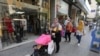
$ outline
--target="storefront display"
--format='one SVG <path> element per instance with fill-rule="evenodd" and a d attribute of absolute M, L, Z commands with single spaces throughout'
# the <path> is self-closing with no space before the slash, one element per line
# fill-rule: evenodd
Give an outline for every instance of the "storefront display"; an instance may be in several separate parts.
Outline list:
<path fill-rule="evenodd" d="M 2 17 L 4 17 L 4 14 L 7 10 L 8 12 L 8 9 L 7 4 L 0 3 L 0 50 L 3 50 L 1 49 L 5 46 L 3 46 L 4 44 L 3 43 L 4 39 L 7 39 L 4 37 L 4 28 L 3 24 Z M 7 36 L 7 35 L 6 34 L 6 36 Z M 5 40 L 5 41 L 6 41 L 7 40 Z"/>
<path fill-rule="evenodd" d="M 43 33 L 46 29 L 47 31 L 47 14 L 45 13 L 41 13 L 39 14 L 40 18 L 39 16 L 40 20 L 40 24 L 42 25 L 40 25 L 41 29 L 41 33 Z"/>
<path fill-rule="evenodd" d="M 9 9 L 13 9 L 12 10 L 6 10 L 8 8 L 3 7 L 3 11 L 4 10 L 2 13 L 0 12 L 0 15 L 1 16 L 0 18 L 2 18 L 2 28 L 3 26 L 2 33 L 2 38 L 0 35 L 0 51 L 6 47 L 12 46 L 14 44 L 22 43 L 24 41 L 29 40 L 33 38 L 34 38 L 35 35 L 39 35 L 41 34 L 46 30 L 47 30 L 48 27 L 47 24 L 49 22 L 50 18 L 50 8 L 49 8 L 50 6 L 49 1 L 51 0 L 43 0 L 43 2 L 41 2 L 41 6 L 42 4 L 41 8 L 39 8 L 40 10 L 28 8 L 26 7 L 22 7 L 21 5 L 21 7 L 22 9 L 19 8 L 20 6 L 19 7 L 20 4 L 17 5 L 16 3 L 15 5 L 17 8 L 16 9 L 8 6 Z M 32 3 L 33 5 L 36 5 L 38 8 L 38 4 L 39 0 L 32 0 Z M 8 14 L 9 12 L 9 16 L 8 17 L 4 17 L 5 16 L 4 13 L 7 11 Z M 25 18 L 23 19 L 22 20 L 21 15 L 25 15 Z M 18 12 L 25 12 L 23 13 L 16 13 Z M 36 2 L 36 4 L 33 4 L 35 2 Z M 12 3 L 11 1 L 10 5 Z M 23 33 L 26 32 L 26 34 Z M 1 31 L 0 34 L 1 36 Z M 0 8 L 1 10 L 1 6 Z M 42 7 L 42 11 L 41 9 Z M 3 14 L 2 16 L 1 13 L 2 14 Z M 26 24 L 25 22 L 26 20 Z M 14 13 L 11 13 L 12 12 Z M 23 25 L 24 24 L 26 25 Z"/>
<path fill-rule="evenodd" d="M 49 28 L 50 25 L 49 24 L 50 24 L 50 0 L 42 0 L 42 10 L 41 11 L 42 13 L 40 13 L 41 15 L 40 16 L 42 16 L 42 22 L 44 21 L 43 25 L 44 24 L 44 26 L 43 26 L 44 28 Z M 46 23 L 47 20 L 48 24 Z M 46 24 L 45 24 L 46 23 Z M 47 25 L 46 24 L 47 24 Z"/>
<path fill-rule="evenodd" d="M 58 1 L 58 2 L 56 6 L 57 6 L 57 13 L 63 14 L 64 15 L 68 15 L 68 10 L 69 12 L 68 8 L 69 10 L 69 5 L 65 2 L 62 0 Z"/>
<path fill-rule="evenodd" d="M 2 48 L 2 40 L 1 42 L 2 34 L 2 26 L 0 22 L 0 51 Z"/>
<path fill-rule="evenodd" d="M 7 31 L 9 36 L 8 36 L 11 42 L 14 42 L 15 40 L 14 33 L 14 29 L 12 24 L 12 20 L 9 16 L 8 13 L 5 13 L 5 17 L 3 19 L 3 23 L 4 21 L 3 26 L 4 26 L 6 31 Z"/>
<path fill-rule="evenodd" d="M 49 6 L 49 0 L 42 0 L 42 7 L 44 8 L 48 8 Z"/>
<path fill-rule="evenodd" d="M 98 19 L 97 24 L 95 29 L 93 30 L 91 35 L 92 35 L 91 48 L 92 51 L 100 52 L 100 19 Z"/>

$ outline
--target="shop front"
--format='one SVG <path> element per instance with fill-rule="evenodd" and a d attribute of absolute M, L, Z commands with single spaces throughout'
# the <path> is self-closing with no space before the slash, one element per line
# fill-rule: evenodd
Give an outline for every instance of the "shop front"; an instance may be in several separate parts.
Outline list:
<path fill-rule="evenodd" d="M 77 26 L 78 24 L 78 20 L 80 19 L 81 15 L 80 16 L 81 12 L 81 9 L 77 8 L 76 6 L 72 5 L 71 12 L 71 18 L 74 26 Z"/>
<path fill-rule="evenodd" d="M 4 16 L 4 12 L 8 11 L 8 9 L 7 4 L 2 2 L 1 0 L 0 3 L 0 49 L 1 51 L 3 47 L 2 44 L 3 33 L 3 29 L 2 24 L 3 23 L 2 19 Z"/>
<path fill-rule="evenodd" d="M 10 28 L 8 27 L 11 32 L 10 32 L 6 29 L 1 29 L 1 24 L 0 26 L 0 30 L 2 30 L 2 38 L 0 35 L 0 49 L 1 51 L 3 47 L 3 49 L 6 47 L 12 46 L 14 44 L 21 43 L 28 40 L 33 39 L 34 39 L 34 36 L 37 36 L 41 34 L 48 28 L 47 25 L 47 24 L 50 20 L 50 13 L 49 8 L 45 8 L 44 10 L 44 7 L 48 7 L 49 5 L 48 3 L 48 6 L 36 6 L 25 3 L 22 3 L 24 4 L 20 6 L 22 7 L 19 7 L 15 5 L 8 5 L 9 10 L 6 11 L 8 11 L 7 14 L 7 18 L 5 16 L 4 18 L 2 17 L 0 18 L 3 18 L 2 23 L 3 21 L 2 26 L 2 27 L 7 26 L 9 25 L 6 23 L 10 23 L 9 26 L 10 24 Z M 41 2 L 42 5 L 47 4 L 47 3 L 42 4 Z M 2 15 L 6 16 L 5 14 Z M 8 18 L 9 18 L 9 20 L 7 19 Z M 42 11 L 41 9 L 42 7 Z M 9 22 L 7 22 L 8 20 Z"/>
<path fill-rule="evenodd" d="M 68 16 L 69 16 L 68 12 L 69 14 L 69 4 L 68 4 L 62 0 L 57 0 L 56 7 L 57 12 L 56 13 L 57 17 L 59 20 L 61 24 L 63 24 L 65 19 L 66 14 Z"/>

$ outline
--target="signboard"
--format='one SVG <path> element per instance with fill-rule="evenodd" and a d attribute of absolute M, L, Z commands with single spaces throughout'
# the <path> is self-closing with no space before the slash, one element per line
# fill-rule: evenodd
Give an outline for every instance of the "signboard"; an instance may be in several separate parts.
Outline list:
<path fill-rule="evenodd" d="M 59 13 L 66 14 L 68 14 L 68 10 L 69 6 L 67 3 L 62 0 L 60 0 L 57 4 L 57 8 Z"/>
<path fill-rule="evenodd" d="M 95 12 L 97 10 L 91 10 L 91 12 Z"/>

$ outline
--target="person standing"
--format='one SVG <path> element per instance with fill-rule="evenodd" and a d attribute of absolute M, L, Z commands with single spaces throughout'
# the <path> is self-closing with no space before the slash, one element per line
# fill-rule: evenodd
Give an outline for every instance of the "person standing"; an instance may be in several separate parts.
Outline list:
<path fill-rule="evenodd" d="M 57 18 L 55 19 L 54 20 L 54 21 L 51 26 L 52 34 L 52 38 L 53 40 L 56 44 L 56 53 L 58 53 L 60 49 L 61 36 L 61 32 L 62 28 L 61 24 L 59 23 Z"/>
<path fill-rule="evenodd" d="M 69 18 L 66 14 L 65 18 L 64 25 L 65 34 L 64 32 L 64 38 L 66 39 L 65 35 L 67 34 L 66 31 L 66 25 L 67 25 L 69 21 Z M 66 40 L 65 41 L 66 43 Z"/>
<path fill-rule="evenodd" d="M 76 37 L 78 41 L 78 46 L 80 46 L 81 39 L 83 34 L 84 34 L 84 24 L 83 20 L 79 20 L 79 21 L 76 32 Z"/>
<path fill-rule="evenodd" d="M 71 40 L 71 33 L 73 29 L 73 26 L 71 20 L 67 23 L 66 27 L 65 38 L 65 43 L 66 41 L 70 42 Z M 69 40 L 67 40 L 68 37 Z"/>
<path fill-rule="evenodd" d="M 69 21 L 69 17 L 65 16 L 65 20 L 64 24 L 65 28 L 66 26 Z"/>

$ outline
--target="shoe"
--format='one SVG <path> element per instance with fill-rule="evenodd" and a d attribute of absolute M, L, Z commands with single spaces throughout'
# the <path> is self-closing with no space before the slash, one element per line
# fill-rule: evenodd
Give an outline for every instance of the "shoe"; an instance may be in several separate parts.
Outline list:
<path fill-rule="evenodd" d="M 64 41 L 67 42 L 67 40 Z"/>
<path fill-rule="evenodd" d="M 68 41 L 69 44 L 71 41 Z"/>
<path fill-rule="evenodd" d="M 58 51 L 55 52 L 58 53 Z"/>
<path fill-rule="evenodd" d="M 80 46 L 80 43 L 78 43 L 78 46 Z"/>

